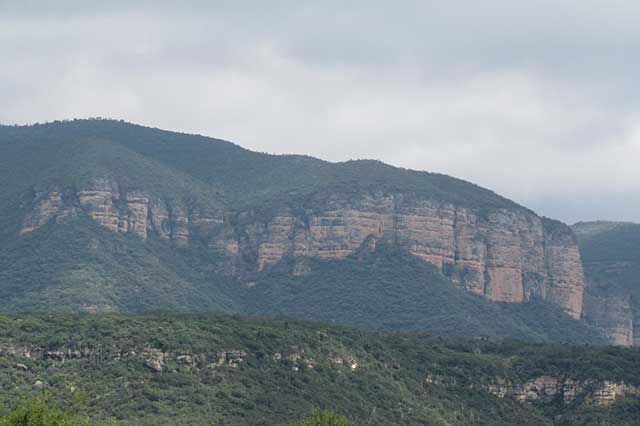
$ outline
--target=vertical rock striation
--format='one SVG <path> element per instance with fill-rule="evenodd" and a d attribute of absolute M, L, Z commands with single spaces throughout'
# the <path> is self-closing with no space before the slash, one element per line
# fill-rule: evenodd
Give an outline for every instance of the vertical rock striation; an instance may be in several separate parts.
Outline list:
<path fill-rule="evenodd" d="M 548 375 L 544 375 L 532 379 L 524 383 L 511 383 L 503 379 L 497 381 L 485 387 L 488 392 L 500 398 L 512 398 L 521 402 L 548 402 L 558 401 L 568 404 L 578 400 L 598 406 L 608 406 L 616 402 L 619 398 L 628 397 L 636 397 L 640 395 L 640 387 L 638 386 L 619 381 L 603 380 L 599 381 L 593 380 L 576 380 L 571 378 Z"/>
<path fill-rule="evenodd" d="M 585 293 L 584 304 L 584 319 L 599 329 L 603 335 L 607 336 L 612 344 L 623 346 L 633 346 L 638 344 L 634 340 L 634 314 L 633 309 L 629 295 L 613 294 L 605 292 L 600 292 L 589 290 Z"/>
<path fill-rule="evenodd" d="M 253 263 L 245 264 L 243 270 L 261 270 L 280 261 L 284 257 L 316 257 L 326 259 L 341 259 L 353 253 L 369 238 L 384 239 L 404 247 L 412 254 L 434 265 L 469 291 L 496 301 L 518 303 L 538 297 L 560 306 L 575 318 L 580 318 L 582 310 L 583 273 L 576 241 L 570 228 L 558 222 L 543 219 L 524 209 L 515 210 L 499 209 L 485 211 L 422 199 L 404 194 L 379 194 L 335 194 L 322 203 L 323 209 L 308 209 L 302 212 L 284 208 L 267 219 L 259 218 L 233 230 L 238 239 L 234 241 Z"/>
<path fill-rule="evenodd" d="M 194 239 L 202 240 L 227 259 L 225 270 L 235 274 L 253 274 L 277 263 L 285 257 L 302 258 L 342 259 L 354 253 L 368 240 L 382 239 L 399 245 L 415 256 L 434 265 L 468 291 L 495 301 L 518 303 L 537 297 L 562 307 L 574 318 L 580 318 L 582 310 L 583 273 L 576 241 L 570 228 L 558 222 L 543 219 L 523 208 L 507 209 L 503 208 L 485 209 L 453 205 L 402 193 L 385 193 L 331 194 L 308 203 L 316 207 L 283 207 L 275 213 L 196 211 L 183 205 L 172 205 L 145 191 L 126 191 L 111 179 L 98 179 L 75 192 L 78 207 L 104 227 L 115 232 L 131 232 L 145 239 L 149 231 L 183 246 Z M 21 233 L 32 232 L 68 207 L 57 191 L 38 195 L 24 222 Z M 303 267 L 295 269 L 302 274 Z"/>
<path fill-rule="evenodd" d="M 97 223 L 113 232 L 125 233 L 130 232 L 146 240 L 148 232 L 154 232 L 161 238 L 179 241 L 188 239 L 189 234 L 185 224 L 189 222 L 182 206 L 175 206 L 173 210 L 160 198 L 144 191 L 128 191 L 124 189 L 113 179 L 96 179 L 78 189 L 65 191 L 65 198 L 60 191 L 43 192 L 37 194 L 30 210 L 24 220 L 19 234 L 32 232 L 52 220 L 57 220 L 71 212 L 82 211 Z"/>
<path fill-rule="evenodd" d="M 24 219 L 19 233 L 22 235 L 33 231 L 48 223 L 52 217 L 57 216 L 63 208 L 64 204 L 61 192 L 54 191 L 50 192 L 36 192 L 32 208 L 27 214 Z"/>

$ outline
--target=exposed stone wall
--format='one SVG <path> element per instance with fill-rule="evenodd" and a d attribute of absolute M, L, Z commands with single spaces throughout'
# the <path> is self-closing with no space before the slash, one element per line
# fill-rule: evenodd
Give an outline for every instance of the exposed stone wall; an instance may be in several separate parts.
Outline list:
<path fill-rule="evenodd" d="M 550 230 L 543 219 L 526 210 L 493 209 L 486 212 L 420 198 L 405 194 L 334 194 L 319 204 L 322 208 L 302 210 L 285 208 L 269 217 L 258 215 L 252 221 L 247 213 L 227 213 L 212 211 L 192 211 L 181 205 L 171 205 L 145 191 L 124 191 L 113 179 L 99 179 L 76 191 L 77 206 L 101 225 L 115 232 L 132 232 L 145 239 L 149 231 L 182 245 L 195 238 L 208 241 L 208 245 L 227 257 L 226 271 L 237 274 L 251 274 L 277 263 L 287 255 L 294 258 L 313 257 L 325 259 L 342 259 L 353 253 L 369 238 L 388 240 L 406 248 L 410 253 L 436 266 L 471 292 L 496 301 L 519 303 L 536 296 L 563 307 L 574 318 L 580 318 L 582 309 L 583 275 L 579 252 L 572 232 L 568 227 L 555 223 Z M 38 195 L 20 233 L 31 232 L 74 205 L 62 199 L 57 191 Z"/>
<path fill-rule="evenodd" d="M 436 266 L 464 285 L 467 290 L 495 301 L 519 303 L 536 296 L 563 307 L 573 317 L 580 318 L 582 306 L 583 276 L 579 252 L 571 231 L 567 226 L 555 224 L 553 233 L 547 232 L 542 219 L 532 213 L 522 210 L 497 209 L 484 214 L 475 210 L 397 194 L 393 195 L 377 194 L 353 196 L 337 195 L 327 202 L 323 211 L 307 211 L 303 214 L 284 209 L 266 221 L 258 220 L 240 229 L 234 230 L 240 251 L 255 251 L 257 259 L 255 267 L 260 270 L 281 260 L 284 256 L 340 259 L 352 254 L 370 237 L 391 241 L 404 247 L 412 254 Z"/>
<path fill-rule="evenodd" d="M 61 193 L 56 191 L 51 192 L 40 192 L 36 193 L 32 208 L 28 213 L 24 219 L 20 232 L 21 235 L 35 230 L 48 223 L 51 218 L 58 215 L 63 208 L 64 204 Z"/>
<path fill-rule="evenodd" d="M 521 384 L 510 383 L 504 380 L 499 380 L 485 387 L 487 391 L 501 398 L 509 397 L 522 402 L 551 402 L 555 400 L 559 400 L 565 403 L 572 403 L 579 397 L 585 402 L 600 406 L 607 406 L 615 402 L 618 398 L 631 396 L 636 397 L 640 396 L 640 387 L 610 380 L 598 381 L 591 380 L 581 381 L 573 379 L 546 375 L 538 377 Z"/>
<path fill-rule="evenodd" d="M 24 219 L 20 234 L 32 232 L 52 220 L 57 220 L 73 211 L 82 211 L 102 226 L 114 232 L 138 234 L 141 238 L 146 239 L 148 232 L 154 232 L 162 239 L 170 239 L 179 244 L 185 244 L 190 240 L 192 231 L 211 232 L 211 228 L 223 224 L 222 212 L 208 212 L 190 211 L 183 205 L 170 205 L 160 198 L 145 191 L 128 191 L 120 187 L 116 181 L 111 179 L 96 179 L 75 191 L 70 191 L 65 199 L 59 191 L 37 193 L 29 212 Z"/>
<path fill-rule="evenodd" d="M 258 355 L 243 349 L 223 348 L 217 352 L 194 352 L 182 350 L 163 350 L 152 347 L 131 348 L 127 350 L 115 348 L 106 349 L 102 348 L 69 348 L 45 349 L 41 347 L 31 347 L 0 344 L 0 356 L 10 356 L 27 359 L 35 362 L 39 361 L 59 366 L 65 363 L 87 361 L 108 363 L 112 364 L 124 361 L 132 361 L 142 365 L 154 373 L 161 373 L 167 369 L 186 368 L 208 369 L 223 368 L 239 368 L 250 358 L 254 358 Z M 313 369 L 320 363 L 342 371 L 356 371 L 361 365 L 361 361 L 351 354 L 345 352 L 337 353 L 330 351 L 315 351 L 311 353 L 303 348 L 295 347 L 285 348 L 266 357 L 261 352 L 259 356 L 275 363 L 290 365 L 293 372 L 297 372 L 304 368 Z M 13 365 L 16 369 L 29 372 L 29 367 L 20 361 Z"/>
<path fill-rule="evenodd" d="M 634 313 L 629 295 L 622 295 L 607 293 L 599 293 L 592 290 L 585 293 L 584 306 L 584 316 L 585 320 L 599 329 L 605 335 L 609 337 L 612 344 L 623 346 L 633 346 L 637 344 L 634 340 Z"/>

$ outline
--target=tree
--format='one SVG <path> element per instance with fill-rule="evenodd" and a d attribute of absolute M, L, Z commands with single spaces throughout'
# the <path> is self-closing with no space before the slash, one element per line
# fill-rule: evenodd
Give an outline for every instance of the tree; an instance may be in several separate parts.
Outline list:
<path fill-rule="evenodd" d="M 330 410 L 323 410 L 313 409 L 310 415 L 293 423 L 291 426 L 350 426 L 351 424 L 348 418 L 340 415 Z"/>
<path fill-rule="evenodd" d="M 21 399 L 12 410 L 0 418 L 0 426 L 98 426 L 100 423 L 95 423 L 86 418 L 75 414 L 70 411 L 63 410 L 53 403 L 46 397 L 34 397 L 27 399 Z M 104 426 L 115 424 L 111 422 L 106 422 Z"/>

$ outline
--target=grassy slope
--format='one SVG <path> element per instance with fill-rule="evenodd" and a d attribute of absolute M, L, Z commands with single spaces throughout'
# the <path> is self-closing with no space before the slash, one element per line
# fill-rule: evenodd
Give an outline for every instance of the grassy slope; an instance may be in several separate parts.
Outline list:
<path fill-rule="evenodd" d="M 531 405 L 491 396 L 479 388 L 500 378 L 520 382 L 545 374 L 560 375 L 581 380 L 622 380 L 637 384 L 640 370 L 640 352 L 618 348 L 596 348 L 434 338 L 376 334 L 342 328 L 278 320 L 253 320 L 230 316 L 182 317 L 154 316 L 46 316 L 0 317 L 0 347 L 16 346 L 49 350 L 82 350 L 93 351 L 87 358 L 67 360 L 63 363 L 0 353 L 0 406 L 19 394 L 37 392 L 33 385 L 38 379 L 53 396 L 67 398 L 72 385 L 89 396 L 89 411 L 98 416 L 113 416 L 142 425 L 273 425 L 300 416 L 314 405 L 333 408 L 350 416 L 357 425 L 514 425 L 551 425 L 553 416 L 564 415 L 560 425 L 592 424 L 593 418 L 608 417 L 611 424 L 624 425 L 637 424 L 640 408 L 637 400 L 630 400 L 606 410 L 571 404 Z M 156 348 L 171 354 L 161 373 L 154 373 L 144 366 L 144 360 L 136 355 L 114 359 L 114 355 L 134 352 L 140 355 L 145 348 Z M 249 354 L 238 368 L 222 366 L 207 369 L 206 364 L 217 359 L 217 352 L 242 349 Z M 295 362 L 287 359 L 292 352 L 315 361 L 315 368 L 308 368 L 300 361 L 300 371 L 294 371 Z M 175 364 L 177 354 L 197 354 L 200 361 L 192 367 Z M 360 363 L 357 369 L 334 365 L 330 358 L 352 356 Z M 427 385 L 424 379 L 430 374 L 445 378 L 449 385 Z M 27 372 L 14 367 L 17 362 L 26 364 Z M 274 360 L 274 353 L 282 354 L 284 361 Z"/>

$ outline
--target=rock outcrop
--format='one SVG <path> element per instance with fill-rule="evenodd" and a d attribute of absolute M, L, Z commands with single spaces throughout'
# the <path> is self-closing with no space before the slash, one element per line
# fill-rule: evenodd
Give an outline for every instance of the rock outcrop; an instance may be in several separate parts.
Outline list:
<path fill-rule="evenodd" d="M 634 340 L 634 313 L 629 295 L 624 295 L 601 293 L 589 291 L 585 293 L 584 306 L 584 319 L 599 329 L 603 335 L 607 336 L 612 344 L 623 346 L 633 346 L 637 344 Z"/>
<path fill-rule="evenodd" d="M 382 239 L 399 245 L 415 256 L 434 265 L 469 291 L 496 301 L 518 303 L 537 297 L 562 307 L 574 318 L 580 318 L 582 310 L 583 274 L 579 252 L 572 231 L 565 225 L 541 218 L 524 208 L 507 209 L 503 208 L 485 209 L 458 206 L 401 193 L 384 193 L 334 194 L 311 203 L 314 207 L 283 208 L 272 214 L 241 212 L 204 211 L 183 205 L 171 204 L 148 192 L 124 190 L 112 179 L 98 179 L 75 191 L 72 198 L 64 199 L 59 191 L 38 194 L 24 221 L 21 234 L 30 232 L 73 209 L 83 212 L 112 232 L 130 232 L 146 238 L 149 232 L 183 245 L 193 240 L 204 241 L 227 260 L 222 268 L 229 273 L 240 275 L 254 274 L 288 257 L 299 259 L 313 257 L 325 259 L 342 259 L 354 253 L 367 241 Z M 305 268 L 299 265 L 293 272 L 304 273 Z"/>
<path fill-rule="evenodd" d="M 486 212 L 418 198 L 404 194 L 371 194 L 347 195 L 337 194 L 325 202 L 322 210 L 311 209 L 296 213 L 291 209 L 284 209 L 267 220 L 250 221 L 247 225 L 233 232 L 239 238 L 230 242 L 244 254 L 243 259 L 255 260 L 255 264 L 244 265 L 244 270 L 256 267 L 259 271 L 289 255 L 294 258 L 315 257 L 326 259 L 341 259 L 355 252 L 368 238 L 385 239 L 406 248 L 410 253 L 434 265 L 469 291 L 496 301 L 519 303 L 534 297 L 538 297 L 560 306 L 575 318 L 580 318 L 582 309 L 583 275 L 579 252 L 572 231 L 565 225 L 541 218 L 526 210 L 497 209 Z"/>
<path fill-rule="evenodd" d="M 153 232 L 161 238 L 174 240 L 177 244 L 186 244 L 191 237 L 191 230 L 210 229 L 213 224 L 218 225 L 222 223 L 222 212 L 210 212 L 208 216 L 196 210 L 190 211 L 186 206 L 178 204 L 171 205 L 159 197 L 146 191 L 130 190 L 123 188 L 114 179 L 96 179 L 78 189 L 66 191 L 64 198 L 61 191 L 37 192 L 32 206 L 22 223 L 20 235 L 32 232 L 51 221 L 57 221 L 73 212 L 83 212 L 102 226 L 114 232 L 135 234 L 146 240 L 148 232 Z"/>
<path fill-rule="evenodd" d="M 589 380 L 585 381 L 547 375 L 538 377 L 521 384 L 510 383 L 505 380 L 499 380 L 492 384 L 486 386 L 486 390 L 492 394 L 501 398 L 509 397 L 521 402 L 543 402 L 547 403 L 558 400 L 564 403 L 572 403 L 579 398 L 583 401 L 600 406 L 607 406 L 613 403 L 620 397 L 640 397 L 640 386 L 630 385 L 625 383 L 606 380 L 602 381 Z"/>
<path fill-rule="evenodd" d="M 51 350 L 46 350 L 41 347 L 26 347 L 2 344 L 0 348 L 0 356 L 12 356 L 28 359 L 32 361 L 42 361 L 59 366 L 68 362 L 101 362 L 111 363 L 131 361 L 143 366 L 153 373 L 161 373 L 172 368 L 204 368 L 211 369 L 228 367 L 233 369 L 238 368 L 250 358 L 264 358 L 264 353 L 252 353 L 242 349 L 228 349 L 213 353 L 196 353 L 180 351 L 167 351 L 152 347 L 145 347 L 134 350 L 125 350 L 117 348 L 73 348 L 63 347 Z M 277 352 L 266 358 L 278 363 L 290 364 L 295 373 L 303 368 L 314 369 L 320 361 L 336 368 L 344 367 L 354 371 L 360 367 L 359 361 L 352 355 L 339 355 L 324 353 L 318 353 L 314 356 L 307 354 L 304 348 L 297 347 Z M 30 371 L 25 364 L 19 362 L 14 364 L 17 370 Z M 319 355 L 319 360 L 313 357 Z"/>
<path fill-rule="evenodd" d="M 225 365 L 234 368 L 236 368 L 244 362 L 247 356 L 247 352 L 242 350 L 228 350 L 217 353 L 217 359 L 216 366 L 221 366 Z"/>
<path fill-rule="evenodd" d="M 65 202 L 61 193 L 57 191 L 47 192 L 40 191 L 35 193 L 32 209 L 28 213 L 24 219 L 20 231 L 20 235 L 31 232 L 45 225 L 53 218 L 57 218 L 67 216 L 71 213 L 71 209 L 65 208 Z"/>

